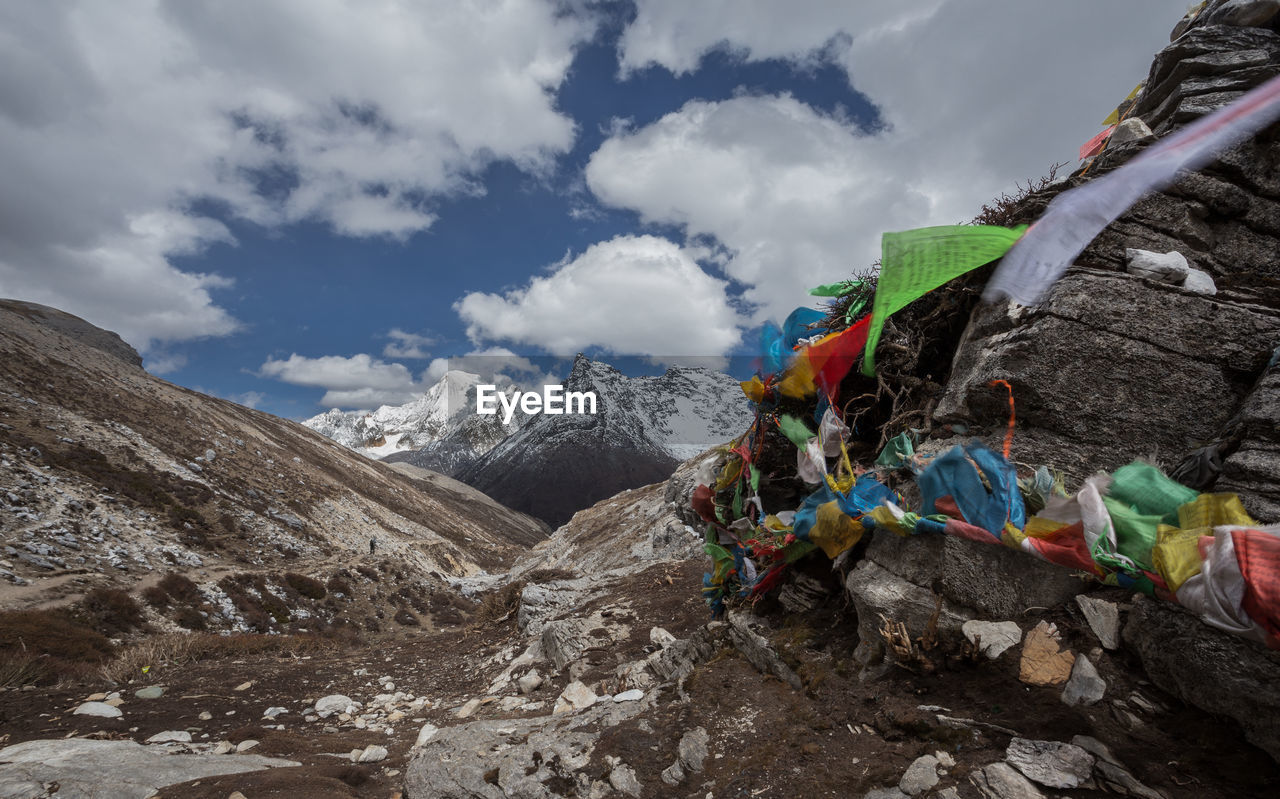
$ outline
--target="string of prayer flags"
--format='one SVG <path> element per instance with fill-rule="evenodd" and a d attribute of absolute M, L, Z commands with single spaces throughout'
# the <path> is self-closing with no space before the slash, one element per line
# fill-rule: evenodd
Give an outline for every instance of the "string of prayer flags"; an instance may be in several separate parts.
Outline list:
<path fill-rule="evenodd" d="M 1082 160 L 1099 154 L 1104 148 L 1106 143 L 1115 129 L 1116 125 L 1112 124 L 1082 145 L 1079 151 L 1079 159 Z"/>
<path fill-rule="evenodd" d="M 883 235 L 881 266 L 866 345 L 862 371 L 865 376 L 874 376 L 874 354 L 884 322 L 891 315 L 930 291 L 959 276 L 1003 256 L 1023 233 L 1025 227 L 1011 229 L 994 226 L 957 225 L 925 228 Z"/>
<path fill-rule="evenodd" d="M 1194 170 L 1214 159 L 1219 152 L 1250 136 L 1280 118 L 1280 76 L 1275 77 L 1226 106 L 1202 118 L 1152 146 L 1116 170 L 1055 197 L 1044 214 L 1005 257 L 983 293 L 989 303 L 1007 297 L 1023 305 L 1035 305 L 1090 242 L 1141 197 L 1174 181 L 1182 170 Z"/>

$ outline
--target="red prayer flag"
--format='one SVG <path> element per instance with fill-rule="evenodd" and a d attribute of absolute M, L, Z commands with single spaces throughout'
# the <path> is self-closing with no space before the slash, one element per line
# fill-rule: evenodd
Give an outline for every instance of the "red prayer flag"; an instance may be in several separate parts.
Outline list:
<path fill-rule="evenodd" d="M 1113 125 L 1105 129 L 1081 146 L 1079 153 L 1080 160 L 1096 155 L 1102 151 L 1106 143 L 1116 126 Z"/>

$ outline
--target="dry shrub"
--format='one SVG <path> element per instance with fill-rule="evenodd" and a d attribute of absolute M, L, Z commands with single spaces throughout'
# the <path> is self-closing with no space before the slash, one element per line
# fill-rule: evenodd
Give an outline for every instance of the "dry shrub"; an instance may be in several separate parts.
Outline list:
<path fill-rule="evenodd" d="M 399 608 L 393 617 L 394 621 L 402 626 L 410 626 L 415 627 L 420 626 L 420 622 L 412 612 L 406 608 Z"/>
<path fill-rule="evenodd" d="M 170 595 L 156 584 L 143 589 L 141 593 L 144 600 L 150 605 L 158 609 L 163 609 L 168 607 L 170 603 Z"/>
<path fill-rule="evenodd" d="M 315 600 L 323 599 L 327 593 L 325 585 L 318 580 L 298 573 L 288 572 L 284 574 L 284 582 L 295 591 L 305 597 Z"/>
<path fill-rule="evenodd" d="M 163 577 L 156 586 L 163 591 L 176 602 L 193 606 L 201 603 L 204 599 L 197 586 L 193 581 L 181 574 L 172 572 Z"/>
<path fill-rule="evenodd" d="M 543 583 L 555 581 L 572 579 L 577 576 L 570 570 L 559 568 L 549 568 L 545 569 L 539 569 L 529 572 L 525 577 L 526 581 L 532 583 Z"/>
<path fill-rule="evenodd" d="M 82 679 L 94 667 L 108 659 L 114 649 L 105 636 L 61 611 L 28 610 L 22 611 L 0 612 L 0 665 L 0 672 L 8 673 L 7 679 L 20 680 L 24 683 L 48 684 Z"/>
<path fill-rule="evenodd" d="M 355 644 L 359 639 L 355 632 L 343 627 L 321 634 L 271 635 L 243 634 L 223 635 L 211 633 L 178 633 L 154 636 L 120 649 L 116 658 L 101 667 L 100 672 L 103 677 L 118 682 L 138 676 L 144 667 L 149 667 L 148 674 L 153 676 L 161 670 L 204 660 L 236 659 L 254 656 L 296 657 L 337 651 Z"/>
<path fill-rule="evenodd" d="M 1012 227 L 1033 222 L 1039 213 L 1038 209 L 1034 210 L 1028 209 L 1025 202 L 1029 196 L 1044 190 L 1054 183 L 1059 169 L 1067 164 L 1056 163 L 1051 166 L 1047 175 L 1036 180 L 1028 179 L 1026 184 L 1015 183 L 1015 191 L 1012 195 L 1005 193 L 983 206 L 981 212 L 972 220 L 972 224 Z"/>
<path fill-rule="evenodd" d="M 473 624 L 477 626 L 483 626 L 502 623 L 515 614 L 519 607 L 521 595 L 525 582 L 517 581 L 508 584 L 500 588 L 482 595 L 479 606 L 476 610 L 473 619 Z"/>
<path fill-rule="evenodd" d="M 138 604 L 128 593 L 122 590 L 102 587 L 93 589 L 85 595 L 79 604 L 76 615 L 85 623 L 94 629 L 107 635 L 117 635 L 129 632 L 144 626 L 142 610 Z"/>
<path fill-rule="evenodd" d="M 351 596 L 351 586 L 341 573 L 336 573 L 328 579 L 326 584 L 328 591 L 335 593 L 340 593 L 346 596 Z"/>

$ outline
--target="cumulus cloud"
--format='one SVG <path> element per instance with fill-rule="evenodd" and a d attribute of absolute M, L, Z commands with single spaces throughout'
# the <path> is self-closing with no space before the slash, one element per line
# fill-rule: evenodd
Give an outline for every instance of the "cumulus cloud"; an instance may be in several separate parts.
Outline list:
<path fill-rule="evenodd" d="M 542 0 L 494 0 L 484 3 L 305 0 L 186 2 L 132 0 L 110 3 L 72 2 L 5 4 L 0 8 L 0 151 L 5 154 L 5 180 L 0 182 L 0 294 L 55 305 L 120 333 L 136 347 L 232 333 L 239 325 L 217 299 L 225 279 L 183 271 L 171 259 L 232 238 L 223 226 L 192 211 L 195 201 L 210 201 L 230 216 L 270 226 L 312 219 L 344 235 L 403 238 L 431 226 L 438 198 L 482 191 L 475 176 L 494 160 L 507 160 L 530 172 L 544 172 L 574 141 L 574 123 L 555 108 L 554 92 L 565 78 L 576 45 L 591 34 L 590 22 Z"/>
<path fill-rule="evenodd" d="M 454 305 L 473 341 L 501 341 L 536 346 L 559 356 L 595 347 L 620 355 L 678 356 L 683 355 L 721 355 L 731 350 L 740 340 L 739 319 L 728 298 L 726 281 L 708 275 L 685 249 L 662 237 L 625 235 L 593 245 L 577 257 L 558 264 L 547 276 L 535 276 L 523 287 L 500 294 L 477 292 L 467 294 Z"/>
<path fill-rule="evenodd" d="M 320 404 L 329 407 L 352 408 L 371 408 L 386 404 L 402 404 L 408 402 L 424 391 L 429 385 L 416 379 L 404 365 L 377 360 L 369 355 L 308 357 L 293 353 L 286 359 L 268 359 L 258 370 L 257 375 L 301 386 L 326 389 Z"/>
<path fill-rule="evenodd" d="M 383 356 L 390 358 L 423 359 L 430 357 L 430 352 L 426 349 L 435 343 L 435 338 L 418 334 L 411 333 L 395 328 L 386 335 L 391 341 L 383 348 Z"/>
<path fill-rule="evenodd" d="M 618 56 L 624 74 L 655 64 L 678 74 L 694 70 L 709 51 L 726 47 L 745 60 L 832 61 L 846 70 L 851 87 L 874 103 L 882 124 L 868 131 L 785 96 L 743 96 L 720 102 L 695 101 L 639 130 L 619 129 L 593 156 L 586 171 L 589 187 L 605 204 L 637 211 L 646 220 L 681 225 L 690 236 L 712 236 L 730 251 L 725 273 L 748 286 L 746 298 L 761 305 L 760 316 L 780 316 L 805 301 L 804 288 L 867 267 L 878 254 L 881 232 L 965 221 L 1016 181 L 1042 175 L 1053 161 L 1073 162 L 1076 147 L 1100 129 L 1099 121 L 1147 73 L 1152 55 L 1167 43 L 1167 31 L 1186 8 L 1184 0 L 1154 0 L 1139 5 L 1090 0 L 1068 3 L 1029 3 L 1016 0 L 907 0 L 893 3 L 832 4 L 823 0 L 713 0 L 694 4 L 669 0 L 639 0 L 637 16 L 621 37 Z"/>

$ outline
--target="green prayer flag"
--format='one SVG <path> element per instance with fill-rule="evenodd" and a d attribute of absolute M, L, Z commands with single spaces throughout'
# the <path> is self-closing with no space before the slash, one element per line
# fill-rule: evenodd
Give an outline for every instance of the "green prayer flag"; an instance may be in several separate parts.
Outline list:
<path fill-rule="evenodd" d="M 783 415 L 778 421 L 781 431 L 797 448 L 804 449 L 807 445 L 808 440 L 815 435 L 800 418 L 789 415 Z"/>
<path fill-rule="evenodd" d="M 809 289 L 808 293 L 812 296 L 827 297 L 838 297 L 850 293 L 863 285 L 863 280 L 847 280 L 843 281 L 822 285 Z"/>
<path fill-rule="evenodd" d="M 1026 230 L 1025 226 L 1012 229 L 994 226 L 957 225 L 924 228 L 901 232 L 883 234 L 881 266 L 872 313 L 872 320 L 863 363 L 863 375 L 874 376 L 874 354 L 884 322 L 888 317 L 930 291 L 963 274 L 1003 256 Z"/>
<path fill-rule="evenodd" d="M 875 462 L 876 466 L 893 469 L 899 468 L 908 463 L 914 454 L 913 442 L 907 432 L 903 432 L 888 441 Z"/>

